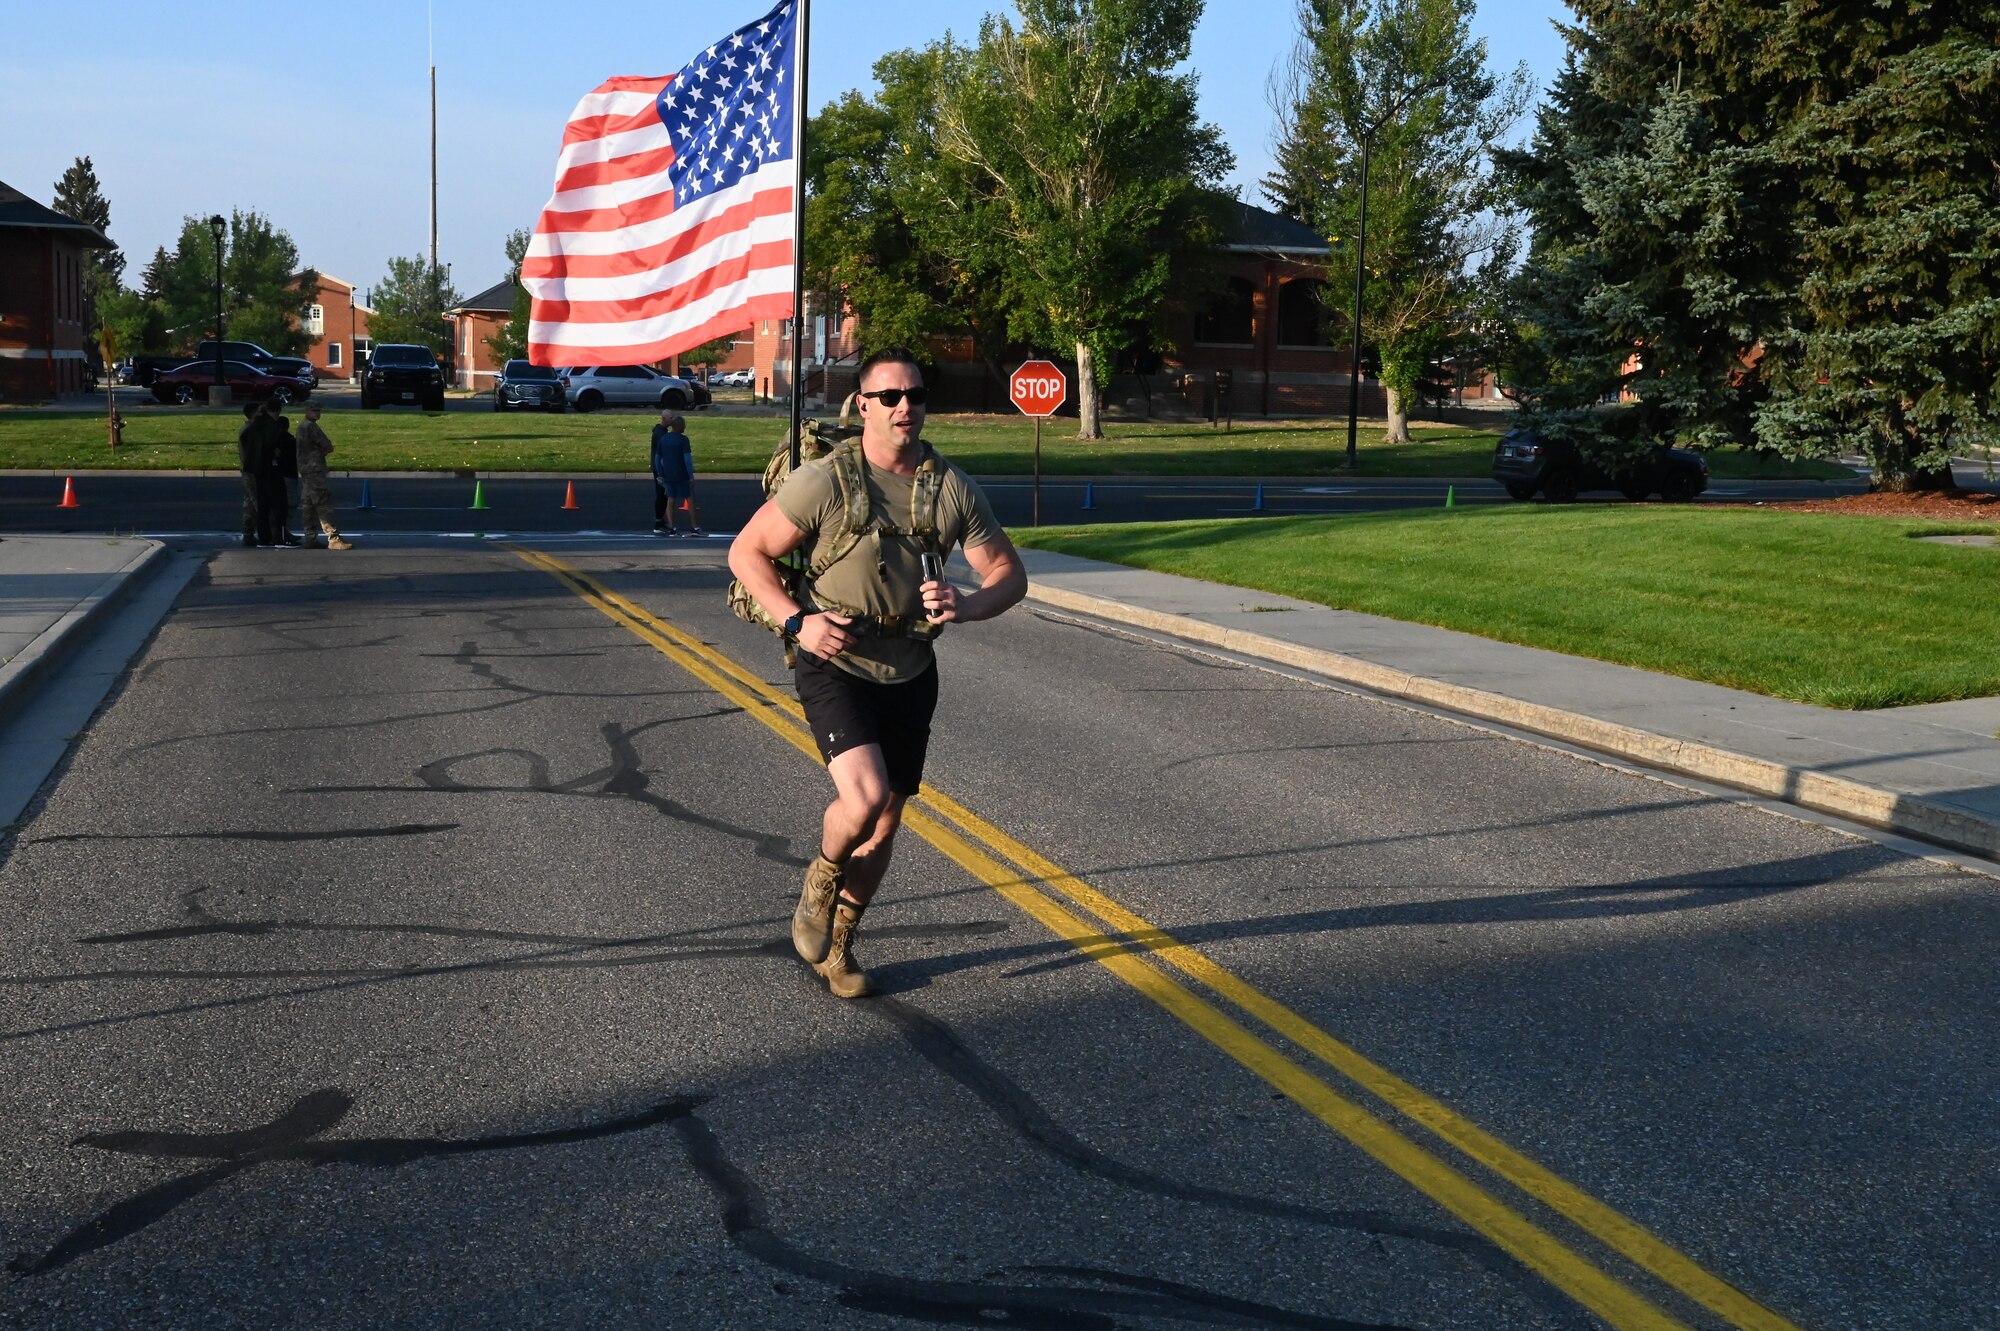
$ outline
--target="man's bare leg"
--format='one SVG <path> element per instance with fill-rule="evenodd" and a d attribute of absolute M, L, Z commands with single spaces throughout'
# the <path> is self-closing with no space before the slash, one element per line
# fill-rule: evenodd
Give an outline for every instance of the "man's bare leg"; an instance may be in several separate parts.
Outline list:
<path fill-rule="evenodd" d="M 880 745 L 866 745 L 842 752 L 829 763 L 828 770 L 836 789 L 836 798 L 828 807 L 823 818 L 821 853 L 828 861 L 845 866 L 842 896 L 864 907 L 879 887 L 888 866 L 905 799 L 890 790 Z"/>

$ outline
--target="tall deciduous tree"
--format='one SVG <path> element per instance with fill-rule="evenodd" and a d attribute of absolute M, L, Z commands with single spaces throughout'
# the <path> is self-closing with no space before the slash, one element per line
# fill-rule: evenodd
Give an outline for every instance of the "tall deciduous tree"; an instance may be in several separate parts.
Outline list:
<path fill-rule="evenodd" d="M 103 195 L 90 156 L 77 157 L 56 184 L 52 205 L 56 211 L 107 234 L 110 226 L 110 207 Z M 121 250 L 115 248 L 108 250 L 93 250 L 86 253 L 83 281 L 87 326 L 95 327 L 100 320 L 93 312 L 106 297 L 121 290 L 126 260 Z"/>
<path fill-rule="evenodd" d="M 371 337 L 377 345 L 391 343 L 423 344 L 443 357 L 449 345 L 449 334 L 443 313 L 463 299 L 442 267 L 430 265 L 421 255 L 407 258 L 394 257 L 389 260 L 388 274 L 373 286 L 374 313 L 370 317 Z"/>
<path fill-rule="evenodd" d="M 1279 121 L 1275 169 L 1262 184 L 1272 205 L 1336 241 L 1329 269 L 1329 292 L 1351 293 L 1361 217 L 1361 151 L 1364 138 L 1370 143 L 1362 309 L 1364 337 L 1377 348 L 1392 440 L 1408 441 L 1407 412 L 1430 360 L 1473 329 L 1479 289 L 1515 259 L 1517 228 L 1492 169 L 1492 155 L 1524 113 L 1533 91 L 1525 65 L 1502 78 L 1487 71 L 1485 42 L 1472 36 L 1473 0 L 1300 0 L 1298 45 L 1269 90 Z M 1347 300 L 1335 299 L 1329 311 L 1347 309 Z"/>
<path fill-rule="evenodd" d="M 222 260 L 223 333 L 231 340 L 252 341 L 280 355 L 300 355 L 312 339 L 300 323 L 307 295 L 318 288 L 318 273 L 300 266 L 297 248 L 290 236 L 256 212 L 233 211 L 225 236 Z M 145 273 L 148 284 L 158 283 L 161 310 L 171 344 L 185 351 L 213 333 L 215 320 L 216 246 L 207 219 L 186 216 L 173 254 L 157 254 Z"/>
<path fill-rule="evenodd" d="M 522 267 L 534 232 L 529 228 L 518 228 L 509 232 L 504 245 L 504 250 L 509 263 L 509 277 L 516 285 L 511 317 L 487 342 L 496 360 L 504 365 L 507 360 L 528 358 L 527 343 L 531 311 L 530 298 L 526 290 L 519 285 Z"/>
<path fill-rule="evenodd" d="M 989 15 L 973 48 L 937 48 L 936 142 L 945 156 L 972 170 L 981 182 L 979 220 L 1004 247 L 999 264 L 1012 336 L 1042 346 L 1075 348 L 1081 438 L 1101 438 L 1098 376 L 1141 327 L 1157 334 L 1182 257 L 1209 250 L 1220 238 L 1219 183 L 1233 163 L 1217 129 L 1198 120 L 1195 76 L 1171 72 L 1186 60 L 1202 0 L 1018 0 L 1019 23 Z"/>
<path fill-rule="evenodd" d="M 1646 434 L 1708 444 L 1734 440 L 1798 456 L 1866 452 L 1882 489 L 1949 488 L 1952 449 L 2000 430 L 2000 116 L 2000 2 L 1879 6 L 1855 0 L 1773 7 L 1737 0 L 1583 0 L 1568 73 L 1544 116 L 1534 149 L 1517 163 L 1538 235 L 1523 288 L 1534 334 L 1521 361 L 1532 414 L 1588 443 L 1633 422 Z M 1592 390 L 1625 389 L 1639 398 L 1634 412 L 1590 412 L 1584 400 Z"/>

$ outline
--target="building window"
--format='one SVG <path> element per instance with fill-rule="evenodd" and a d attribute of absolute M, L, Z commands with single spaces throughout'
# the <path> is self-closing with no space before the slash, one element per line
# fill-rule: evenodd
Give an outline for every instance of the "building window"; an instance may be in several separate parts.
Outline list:
<path fill-rule="evenodd" d="M 1325 284 L 1315 279 L 1299 278 L 1284 283 L 1280 289 L 1278 319 L 1278 344 L 1289 347 L 1326 347 L 1331 345 L 1326 300 Z"/>
<path fill-rule="evenodd" d="M 1250 281 L 1233 276 L 1207 307 L 1196 316 L 1195 341 L 1200 344 L 1248 345 L 1253 342 L 1253 318 L 1255 290 Z"/>
<path fill-rule="evenodd" d="M 342 343 L 335 341 L 327 344 L 327 364 L 329 369 L 342 368 Z"/>

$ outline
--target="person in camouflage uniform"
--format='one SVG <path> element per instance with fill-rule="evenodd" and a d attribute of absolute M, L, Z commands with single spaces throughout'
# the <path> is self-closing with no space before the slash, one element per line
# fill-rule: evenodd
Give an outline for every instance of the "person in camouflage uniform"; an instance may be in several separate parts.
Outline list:
<path fill-rule="evenodd" d="M 301 522 L 306 547 L 346 550 L 354 547 L 341 536 L 333 521 L 334 508 L 330 490 L 327 458 L 334 447 L 319 423 L 321 409 L 317 403 L 308 403 L 304 408 L 305 419 L 296 432 L 298 470 L 301 494 Z"/>
<path fill-rule="evenodd" d="M 266 419 L 257 403 L 246 403 L 243 409 L 245 421 L 238 435 L 239 465 L 242 487 L 242 544 L 246 547 L 261 546 L 265 523 L 263 499 L 265 471 L 273 464 L 267 433 Z"/>

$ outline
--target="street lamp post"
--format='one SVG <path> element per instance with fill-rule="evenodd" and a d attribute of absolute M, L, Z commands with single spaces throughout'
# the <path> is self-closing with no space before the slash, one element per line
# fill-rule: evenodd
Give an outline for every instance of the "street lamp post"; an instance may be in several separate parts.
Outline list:
<path fill-rule="evenodd" d="M 1370 156 L 1375 125 L 1364 130 L 1362 141 L 1359 216 L 1355 245 L 1355 271 L 1350 356 L 1350 397 L 1347 428 L 1346 469 L 1352 473 L 1358 466 L 1357 434 L 1358 426 L 1358 396 L 1361 367 L 1363 298 L 1365 278 L 1365 244 Z"/>
<path fill-rule="evenodd" d="M 227 224 L 221 215 L 213 215 L 208 222 L 214 241 L 215 251 L 215 351 L 214 359 L 216 392 L 212 396 L 222 395 L 226 400 L 227 386 L 224 369 L 222 297 L 223 287 L 223 239 Z"/>

